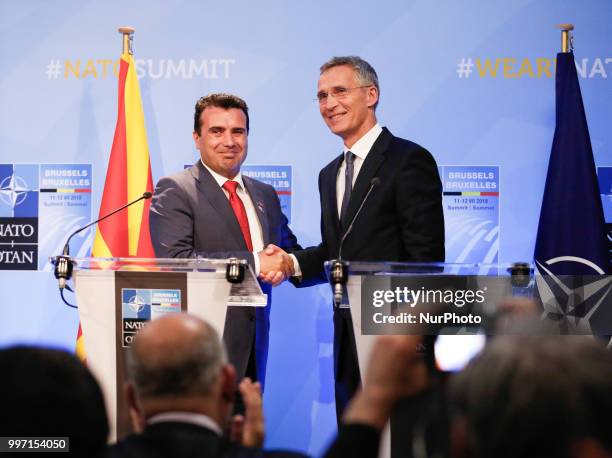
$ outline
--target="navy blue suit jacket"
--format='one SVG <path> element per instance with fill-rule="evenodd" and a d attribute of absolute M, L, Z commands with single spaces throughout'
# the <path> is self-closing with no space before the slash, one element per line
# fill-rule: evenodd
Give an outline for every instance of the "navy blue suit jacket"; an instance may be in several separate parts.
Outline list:
<path fill-rule="evenodd" d="M 374 176 L 380 180 L 369 196 L 355 222 L 352 230 L 345 240 L 342 250 L 342 258 L 353 261 L 443 262 L 445 258 L 444 237 L 444 223 L 442 205 L 442 189 L 436 162 L 428 151 L 414 143 L 394 136 L 384 127 L 363 163 L 353 188 L 346 220 L 351 221 L 369 189 Z M 338 257 L 342 233 L 337 208 L 336 185 L 338 172 L 344 158 L 341 154 L 321 170 L 318 180 L 321 210 L 321 244 L 295 253 L 302 271 L 302 282 L 296 286 L 307 286 L 326 281 L 323 270 L 323 262 Z"/>

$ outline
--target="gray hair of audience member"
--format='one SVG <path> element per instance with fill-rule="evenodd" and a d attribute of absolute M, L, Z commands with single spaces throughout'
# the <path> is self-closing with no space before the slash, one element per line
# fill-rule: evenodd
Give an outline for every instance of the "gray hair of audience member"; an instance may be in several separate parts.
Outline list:
<path fill-rule="evenodd" d="M 375 86 L 379 97 L 380 97 L 380 88 L 377 74 L 374 68 L 365 60 L 357 56 L 337 56 L 324 63 L 320 68 L 320 74 L 334 67 L 341 66 L 348 66 L 354 69 L 356 75 L 358 84 L 362 86 Z M 378 100 L 373 108 L 376 110 L 378 104 Z"/>
<path fill-rule="evenodd" d="M 455 412 L 464 418 L 467 429 L 467 440 L 473 457 L 571 457 L 571 446 L 578 440 L 588 438 L 597 440 L 607 451 L 612 451 L 612 421 L 612 356 L 598 340 L 584 336 L 502 336 L 494 339 L 451 383 L 451 398 Z"/>
<path fill-rule="evenodd" d="M 163 354 L 151 351 L 137 334 L 127 354 L 127 366 L 128 376 L 134 385 L 137 395 L 142 398 L 176 398 L 184 396 L 206 396 L 210 394 L 221 373 L 222 368 L 227 362 L 226 352 L 217 332 L 208 324 L 202 320 L 185 314 L 180 314 L 181 319 L 195 322 L 199 328 L 197 332 L 193 332 L 170 336 L 166 337 L 162 334 L 154 336 L 158 347 L 164 348 Z"/>

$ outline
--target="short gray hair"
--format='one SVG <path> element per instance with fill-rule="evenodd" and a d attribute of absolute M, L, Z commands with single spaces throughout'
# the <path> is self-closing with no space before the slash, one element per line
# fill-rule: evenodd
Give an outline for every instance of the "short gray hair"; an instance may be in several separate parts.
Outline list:
<path fill-rule="evenodd" d="M 482 353 L 469 363 L 467 367 L 452 380 L 450 393 L 454 411 L 465 417 L 474 457 L 507 457 L 544 456 L 569 457 L 572 441 L 583 437 L 596 438 L 607 451 L 612 451 L 612 442 L 606 421 L 612 409 L 612 357 L 601 341 L 589 337 L 564 335 L 546 336 L 498 336 L 488 343 Z M 555 436 L 561 430 L 564 434 Z"/>
<path fill-rule="evenodd" d="M 320 74 L 322 74 L 326 71 L 334 67 L 341 66 L 350 66 L 355 72 L 360 85 L 368 86 L 372 85 L 376 87 L 378 94 L 380 98 L 380 90 L 377 73 L 373 67 L 365 60 L 357 56 L 336 56 L 323 64 L 320 68 Z M 378 102 L 378 100 L 373 108 L 376 109 Z"/>
<path fill-rule="evenodd" d="M 127 370 L 129 379 L 133 382 L 138 396 L 146 398 L 155 397 L 179 397 L 193 395 L 205 396 L 210 394 L 213 387 L 219 378 L 222 368 L 227 362 L 226 350 L 217 333 L 211 326 L 207 325 L 207 329 L 187 348 L 177 348 L 170 357 L 160 358 L 147 354 L 145 349 L 138 348 L 138 337 L 127 353 Z"/>

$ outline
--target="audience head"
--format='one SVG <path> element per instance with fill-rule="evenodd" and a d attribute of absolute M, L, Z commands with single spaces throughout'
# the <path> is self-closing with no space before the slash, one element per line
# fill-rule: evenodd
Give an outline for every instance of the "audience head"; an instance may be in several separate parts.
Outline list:
<path fill-rule="evenodd" d="M 138 333 L 128 353 L 127 366 L 129 380 L 128 399 L 143 421 L 150 416 L 167 411 L 185 411 L 209 415 L 223 427 L 230 415 L 235 387 L 235 372 L 227 362 L 225 350 L 216 331 L 203 320 L 183 313 L 169 315 L 152 321 Z"/>
<path fill-rule="evenodd" d="M 612 451 L 612 416 L 612 360 L 610 354 L 601 343 L 591 338 L 576 336 L 505 336 L 495 338 L 453 381 L 450 394 L 456 413 L 453 425 L 453 439 L 458 456 L 507 458 L 540 457 L 605 456 Z"/>
<path fill-rule="evenodd" d="M 24 437 L 69 437 L 70 454 L 81 456 L 94 456 L 105 448 L 109 432 L 109 426 L 102 393 L 97 382 L 85 366 L 74 356 L 64 351 L 22 346 L 0 350 L 0 430 L 3 436 Z"/>

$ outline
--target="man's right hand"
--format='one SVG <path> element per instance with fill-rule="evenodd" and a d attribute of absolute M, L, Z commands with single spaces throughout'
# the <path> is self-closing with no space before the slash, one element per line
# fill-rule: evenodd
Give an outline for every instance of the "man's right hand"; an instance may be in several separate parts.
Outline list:
<path fill-rule="evenodd" d="M 275 286 L 279 284 L 286 279 L 294 275 L 294 267 L 292 258 L 282 249 L 274 245 L 270 244 L 263 250 L 258 253 L 260 265 L 260 279 Z"/>

